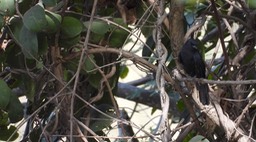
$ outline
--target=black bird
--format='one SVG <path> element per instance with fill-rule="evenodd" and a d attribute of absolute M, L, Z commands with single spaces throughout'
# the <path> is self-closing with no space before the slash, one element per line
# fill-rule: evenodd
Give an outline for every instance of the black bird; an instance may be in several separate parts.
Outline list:
<path fill-rule="evenodd" d="M 203 78 L 207 77 L 205 75 L 206 71 L 205 68 L 205 64 L 200 53 L 199 52 L 196 47 L 197 43 L 197 41 L 193 39 L 189 39 L 184 45 L 180 51 L 179 56 L 179 62 L 182 64 L 185 71 L 189 76 L 199 78 Z M 197 89 L 199 92 L 199 98 L 202 104 L 207 105 L 209 104 L 209 95 L 208 93 L 209 89 L 207 84 L 202 84 L 197 82 L 196 85 Z"/>

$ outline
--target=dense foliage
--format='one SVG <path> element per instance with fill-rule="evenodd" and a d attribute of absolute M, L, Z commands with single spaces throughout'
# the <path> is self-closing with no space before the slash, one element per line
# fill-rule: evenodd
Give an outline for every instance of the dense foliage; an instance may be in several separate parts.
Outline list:
<path fill-rule="evenodd" d="M 116 122 L 121 132 L 115 136 L 121 141 L 168 141 L 172 140 L 181 141 L 256 141 L 255 119 L 256 115 L 255 106 L 255 92 L 256 74 L 255 69 L 256 13 L 256 4 L 254 0 L 212 0 L 208 1 L 202 0 L 86 0 L 0 0 L 0 126 L 0 140 L 8 141 L 18 139 L 18 131 L 25 122 L 27 127 L 24 131 L 23 141 L 54 141 L 67 139 L 71 141 L 111 141 L 115 138 L 108 138 L 107 131 L 112 129 L 111 124 Z M 126 97 L 131 100 L 152 106 L 152 111 L 158 108 L 163 110 L 163 118 L 153 131 L 140 129 L 144 133 L 145 137 L 137 137 L 130 127 L 139 127 L 131 122 L 125 111 L 118 108 L 115 96 Z M 178 60 L 177 56 L 185 41 L 191 38 L 201 41 L 198 48 L 206 62 L 207 79 L 188 78 Z M 153 77 L 138 84 L 148 88 L 143 89 L 126 84 L 125 85 L 118 83 L 119 78 L 125 78 L 129 70 L 125 64 L 125 60 L 130 60 L 142 71 Z M 205 83 L 209 84 L 210 105 L 202 105 L 198 99 L 198 92 L 195 88 L 195 82 Z M 131 51 L 137 44 L 143 44 L 137 50 L 143 51 L 141 55 Z M 27 101 L 24 105 L 19 101 L 19 96 L 26 96 Z M 128 51 L 123 49 L 128 42 L 133 44 Z M 169 122 L 178 124 L 174 129 L 170 129 Z M 141 39 L 141 34 L 146 38 L 145 42 Z M 157 90 L 148 90 L 149 87 Z M 155 95 L 149 95 L 155 91 Z M 17 121 L 19 125 L 14 125 Z"/>

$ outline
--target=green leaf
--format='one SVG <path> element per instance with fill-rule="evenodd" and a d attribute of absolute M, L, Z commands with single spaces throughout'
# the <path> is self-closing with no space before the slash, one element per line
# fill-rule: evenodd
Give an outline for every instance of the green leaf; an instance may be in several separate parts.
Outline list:
<path fill-rule="evenodd" d="M 120 66 L 120 78 L 123 79 L 127 76 L 129 72 L 129 68 L 126 66 Z"/>
<path fill-rule="evenodd" d="M 90 128 L 94 131 L 96 132 L 101 131 L 101 130 L 110 126 L 113 120 L 112 119 L 105 116 L 94 110 L 92 110 L 91 113 L 92 118 L 96 118 L 96 120 L 95 121 L 91 121 L 90 124 Z M 113 110 L 113 106 L 112 108 L 109 104 L 105 104 L 103 103 L 99 105 L 98 104 L 97 109 L 98 109 L 103 112 L 110 116 L 115 117 L 115 114 Z"/>
<path fill-rule="evenodd" d="M 61 19 L 61 15 L 48 11 L 46 11 L 46 15 L 45 16 L 47 21 L 47 25 L 45 29 L 46 32 L 53 33 L 57 31 L 61 23 L 62 17 Z"/>
<path fill-rule="evenodd" d="M 31 8 L 25 13 L 23 18 L 23 22 L 27 29 L 34 32 L 38 32 L 43 30 L 47 25 L 47 22 L 44 9 L 42 5 L 38 4 L 36 5 Z"/>
<path fill-rule="evenodd" d="M 113 22 L 126 28 L 128 28 L 127 24 L 125 24 L 122 18 L 115 18 L 114 17 Z M 114 25 L 112 25 L 112 28 L 116 28 L 116 26 Z"/>
<path fill-rule="evenodd" d="M 0 110 L 0 117 L 1 115 L 0 120 L 0 127 L 4 126 L 8 126 L 9 124 L 9 122 L 8 113 L 2 110 Z"/>
<path fill-rule="evenodd" d="M 9 118 L 11 123 L 15 123 L 19 121 L 23 118 L 23 107 L 17 96 L 14 94 L 12 94 L 10 98 L 10 101 L 7 107 L 7 110 Z"/>
<path fill-rule="evenodd" d="M 36 141 L 39 142 L 40 141 L 40 137 L 42 133 L 42 129 L 38 128 L 40 129 L 33 129 L 31 133 L 29 135 L 30 140 L 33 142 L 33 141 L 36 142 Z"/>
<path fill-rule="evenodd" d="M 52 7 L 56 5 L 57 4 L 57 0 L 42 0 L 42 1 L 46 7 Z"/>
<path fill-rule="evenodd" d="M 15 12 L 15 0 L 0 0 L 0 15 L 7 16 L 13 16 Z"/>
<path fill-rule="evenodd" d="M 94 56 L 93 55 L 89 55 L 89 57 L 85 58 L 85 60 L 84 64 L 85 64 L 84 68 L 87 73 L 91 71 L 95 68 L 95 64 L 94 66 L 93 62 L 96 63 L 95 59 L 94 61 Z"/>
<path fill-rule="evenodd" d="M 27 91 L 26 96 L 27 97 L 29 101 L 34 102 L 34 98 L 36 85 L 36 82 L 28 76 L 23 76 L 23 79 L 22 79 L 24 83 L 25 87 Z"/>
<path fill-rule="evenodd" d="M 36 57 L 38 53 L 38 41 L 37 36 L 35 32 L 32 32 L 25 27 L 24 25 L 21 30 L 19 35 L 19 39 L 21 46 L 22 51 L 26 58 L 31 59 L 33 59 L 33 57 Z"/>
<path fill-rule="evenodd" d="M 11 90 L 5 82 L 5 80 L 4 82 L 1 78 L 0 80 L 0 109 L 6 109 L 6 108 L 9 103 L 11 96 L 12 93 Z"/>
<path fill-rule="evenodd" d="M 90 85 L 91 85 L 95 88 L 99 88 L 100 86 L 100 82 L 102 78 L 102 75 L 98 72 L 94 74 L 92 74 L 90 75 L 88 80 L 89 80 Z"/>
<path fill-rule="evenodd" d="M 151 114 L 152 115 L 156 112 L 157 108 L 156 107 L 152 107 Z"/>
<path fill-rule="evenodd" d="M 4 25 L 4 19 L 2 15 L 0 15 L 0 30 Z"/>
<path fill-rule="evenodd" d="M 116 47 L 118 48 L 122 46 L 126 40 L 129 34 L 129 33 L 121 29 L 115 29 L 111 34 L 109 40 L 110 38 L 109 43 L 111 47 Z"/>
<path fill-rule="evenodd" d="M 15 126 L 11 125 L 8 129 L 7 125 L 6 127 L 1 127 L 0 132 L 0 140 L 7 141 L 11 135 L 15 132 L 17 128 Z M 16 132 L 10 140 L 13 141 L 18 138 L 19 134 Z"/>
<path fill-rule="evenodd" d="M 81 22 L 77 19 L 73 17 L 67 16 L 68 17 L 64 17 L 62 22 L 61 25 L 61 37 L 62 39 L 73 38 L 77 36 L 82 32 L 83 28 L 83 26 Z"/>
<path fill-rule="evenodd" d="M 79 35 L 76 36 L 72 38 L 66 39 L 60 39 L 59 41 L 59 45 L 62 47 L 68 48 L 73 46 L 79 42 L 81 38 L 81 36 Z"/>
<path fill-rule="evenodd" d="M 39 55 L 46 54 L 47 50 L 48 52 L 48 46 L 49 48 L 48 43 L 47 36 L 43 34 L 39 34 L 37 35 L 38 41 L 38 53 Z"/>
<path fill-rule="evenodd" d="M 180 99 L 177 103 L 176 105 L 179 111 L 181 112 L 185 110 L 185 105 L 182 99 Z"/>
<path fill-rule="evenodd" d="M 248 4 L 250 8 L 256 8 L 256 1 L 254 0 L 248 0 Z"/>
<path fill-rule="evenodd" d="M 104 37 L 104 35 L 101 35 L 91 32 L 90 37 L 90 43 L 93 43 L 98 44 Z"/>
<path fill-rule="evenodd" d="M 103 21 L 96 20 L 92 22 L 91 28 L 90 30 L 94 33 L 101 35 L 103 35 L 108 32 L 110 27 L 108 23 L 107 25 L 107 23 Z M 84 23 L 84 24 L 87 29 L 89 26 L 89 22 L 90 21 Z"/>
<path fill-rule="evenodd" d="M 21 18 L 15 17 L 11 19 L 10 22 L 10 30 L 9 28 L 10 31 L 8 32 L 13 33 L 14 37 L 13 37 L 15 41 L 18 41 L 19 39 L 20 32 L 22 28 L 23 24 Z"/>

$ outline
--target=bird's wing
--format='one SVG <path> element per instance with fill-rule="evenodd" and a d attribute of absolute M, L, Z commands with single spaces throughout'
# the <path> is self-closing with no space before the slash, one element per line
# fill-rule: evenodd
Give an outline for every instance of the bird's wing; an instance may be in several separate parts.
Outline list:
<path fill-rule="evenodd" d="M 195 52 L 193 56 L 195 64 L 194 63 L 195 67 L 196 77 L 199 78 L 205 78 L 205 64 L 199 52 Z"/>
<path fill-rule="evenodd" d="M 178 56 L 178 60 L 182 65 L 183 63 L 181 52 L 180 52 Z"/>

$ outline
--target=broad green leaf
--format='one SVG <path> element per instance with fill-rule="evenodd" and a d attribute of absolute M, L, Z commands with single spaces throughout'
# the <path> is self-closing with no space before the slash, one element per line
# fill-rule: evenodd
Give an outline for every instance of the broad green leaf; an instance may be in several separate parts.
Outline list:
<path fill-rule="evenodd" d="M 122 18 L 114 18 L 113 21 L 115 23 L 124 27 L 124 28 L 128 28 L 127 24 L 125 24 Z M 112 28 L 118 28 L 114 25 L 112 25 Z"/>
<path fill-rule="evenodd" d="M 17 96 L 14 94 L 12 94 L 10 98 L 10 101 L 7 107 L 7 110 L 9 118 L 11 123 L 15 123 L 19 121 L 23 118 L 23 107 Z"/>
<path fill-rule="evenodd" d="M 129 33 L 121 29 L 115 29 L 111 34 L 109 40 L 110 38 L 109 43 L 111 47 L 116 47 L 118 48 L 122 46 L 126 40 L 129 34 Z"/>
<path fill-rule="evenodd" d="M 75 45 L 80 41 L 81 37 L 82 36 L 78 35 L 72 38 L 66 39 L 60 39 L 59 41 L 59 45 L 62 47 L 68 48 L 74 46 Z"/>
<path fill-rule="evenodd" d="M 23 76 L 22 80 L 23 80 L 25 87 L 27 91 L 26 96 L 27 97 L 29 101 L 34 102 L 34 98 L 36 85 L 36 82 L 28 76 Z"/>
<path fill-rule="evenodd" d="M 124 79 L 128 74 L 129 72 L 129 70 L 127 66 L 120 66 L 120 78 Z"/>
<path fill-rule="evenodd" d="M 91 28 L 90 30 L 94 33 L 101 35 L 103 35 L 108 32 L 110 27 L 109 24 L 103 21 L 96 20 L 92 22 Z M 89 22 L 85 22 L 84 24 L 87 29 L 89 26 Z"/>
<path fill-rule="evenodd" d="M 15 41 L 18 41 L 19 39 L 20 32 L 22 28 L 23 25 L 22 20 L 21 18 L 15 17 L 11 19 L 10 22 L 10 30 L 9 28 L 10 32 L 11 33 L 12 33 L 14 37 L 13 37 Z"/>
<path fill-rule="evenodd" d="M 12 93 L 11 90 L 5 82 L 5 80 L 4 82 L 1 78 L 0 80 L 0 109 L 6 109 L 6 108 L 9 103 L 11 96 Z"/>
<path fill-rule="evenodd" d="M 23 22 L 27 29 L 34 32 L 38 32 L 43 30 L 47 25 L 47 22 L 44 9 L 42 5 L 38 4 L 36 5 L 31 8 L 25 13 L 23 18 Z"/>
<path fill-rule="evenodd" d="M 15 0 L 0 0 L 0 15 L 7 16 L 13 16 L 15 12 Z"/>
<path fill-rule="evenodd" d="M 57 4 L 57 0 L 42 0 L 42 1 L 46 7 L 52 7 L 56 5 Z"/>
<path fill-rule="evenodd" d="M 73 17 L 65 16 L 67 17 L 64 17 L 62 22 L 61 25 L 61 37 L 62 39 L 73 38 L 77 36 L 82 32 L 83 28 L 83 26 L 81 22 L 77 19 Z"/>
<path fill-rule="evenodd" d="M 84 68 L 86 72 L 89 72 L 95 68 L 95 64 L 94 66 L 93 62 L 96 63 L 95 59 L 94 61 L 94 56 L 93 55 L 89 55 L 89 57 L 85 58 L 85 60 L 84 64 L 85 64 Z"/>
<path fill-rule="evenodd" d="M 46 16 L 45 14 L 47 22 L 47 27 L 46 25 L 45 31 L 48 32 L 53 33 L 57 31 L 61 23 L 61 19 L 62 19 L 60 15 L 49 11 L 46 11 Z"/>
<path fill-rule="evenodd" d="M 96 132 L 101 131 L 101 130 L 110 126 L 113 120 L 112 119 L 107 117 L 104 115 L 100 114 L 100 113 L 95 111 L 94 109 L 91 113 L 92 117 L 92 118 L 96 118 L 96 120 L 95 121 L 91 121 L 90 126 L 91 129 Z M 103 104 L 103 103 L 99 105 L 98 104 L 97 109 L 98 109 L 103 112 L 110 116 L 115 117 L 115 114 L 113 110 L 113 106 L 112 108 L 109 104 Z"/>
<path fill-rule="evenodd" d="M 38 53 L 38 43 L 37 34 L 34 32 L 32 32 L 29 30 L 24 26 L 23 26 L 20 32 L 19 37 L 19 43 L 20 41 L 22 51 L 26 58 L 31 59 L 33 59 L 33 57 L 36 57 Z"/>
<path fill-rule="evenodd" d="M 41 55 L 46 53 L 48 49 L 48 43 L 47 36 L 43 34 L 39 34 L 37 35 L 38 41 L 38 54 Z"/>
<path fill-rule="evenodd" d="M 104 37 L 104 35 L 101 35 L 91 32 L 90 37 L 90 43 L 93 43 L 98 44 Z"/>
<path fill-rule="evenodd" d="M 1 127 L 0 132 L 0 140 L 5 141 L 7 141 L 11 135 L 15 132 L 17 128 L 15 126 L 11 125 L 8 129 L 7 125 L 6 127 Z M 13 141 L 17 139 L 19 135 L 17 132 L 16 132 L 10 140 Z"/>
<path fill-rule="evenodd" d="M 95 88 L 99 88 L 100 86 L 100 82 L 102 78 L 102 75 L 98 72 L 94 74 L 90 74 L 89 79 L 88 78 L 90 85 L 91 85 Z"/>

